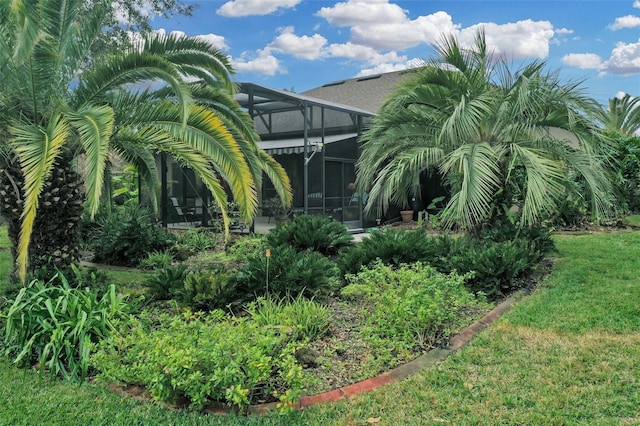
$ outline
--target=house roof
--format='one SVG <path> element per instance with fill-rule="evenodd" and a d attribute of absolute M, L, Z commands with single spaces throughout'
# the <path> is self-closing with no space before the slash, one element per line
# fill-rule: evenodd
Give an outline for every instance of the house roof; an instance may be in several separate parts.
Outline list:
<path fill-rule="evenodd" d="M 302 95 L 350 106 L 368 111 L 378 112 L 380 108 L 386 99 L 394 90 L 397 84 L 407 79 L 411 74 L 411 70 L 398 71 L 335 81 L 313 89 L 303 92 Z"/>
<path fill-rule="evenodd" d="M 364 121 L 375 115 L 373 112 L 352 106 L 286 91 L 272 89 L 252 83 L 240 83 L 240 89 L 235 98 L 239 104 L 249 112 L 253 119 L 255 128 L 263 140 L 277 139 L 298 138 L 306 132 L 308 137 L 313 136 L 341 134 L 359 132 Z"/>

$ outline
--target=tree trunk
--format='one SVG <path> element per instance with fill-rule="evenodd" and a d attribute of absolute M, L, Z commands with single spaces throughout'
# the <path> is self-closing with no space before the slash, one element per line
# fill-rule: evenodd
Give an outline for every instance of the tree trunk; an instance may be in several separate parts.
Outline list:
<path fill-rule="evenodd" d="M 77 263 L 80 259 L 79 250 L 80 241 L 79 226 L 83 210 L 83 201 L 82 184 L 77 173 L 73 170 L 71 155 L 66 155 L 56 161 L 50 177 L 46 182 L 40 197 L 30 245 L 28 271 L 29 275 L 47 279 L 55 273 L 56 269 L 65 270 L 73 263 Z M 23 208 L 23 175 L 16 162 L 0 169 L 0 213 L 7 223 L 11 247 L 12 258 L 15 262 Z M 15 267 L 11 277 L 14 278 Z"/>

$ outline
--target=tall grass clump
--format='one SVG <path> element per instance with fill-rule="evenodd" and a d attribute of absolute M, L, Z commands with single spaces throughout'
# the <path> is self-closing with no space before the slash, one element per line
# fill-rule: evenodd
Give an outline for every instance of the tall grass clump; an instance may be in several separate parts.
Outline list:
<path fill-rule="evenodd" d="M 87 377 L 90 367 L 90 354 L 94 345 L 98 342 L 110 336 L 116 322 L 128 318 L 131 308 L 124 296 L 116 294 L 115 286 L 111 285 L 106 293 L 100 297 L 95 290 L 75 288 L 71 287 L 63 275 L 58 273 L 49 283 L 34 280 L 20 290 L 15 297 L 7 301 L 8 309 L 2 314 L 5 325 L 4 339 L 9 353 L 17 365 L 39 365 L 40 371 L 48 370 L 51 375 L 76 380 Z"/>

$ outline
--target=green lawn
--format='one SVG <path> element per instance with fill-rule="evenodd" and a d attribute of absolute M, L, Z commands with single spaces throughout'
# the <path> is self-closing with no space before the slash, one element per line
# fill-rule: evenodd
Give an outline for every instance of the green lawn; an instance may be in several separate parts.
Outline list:
<path fill-rule="evenodd" d="M 88 384 L 77 385 L 41 379 L 36 373 L 15 369 L 5 359 L 0 361 L 0 425 L 39 424 L 82 425 L 190 424 L 307 425 L 433 425 L 446 424 L 607 425 L 640 424 L 640 255 L 640 232 L 556 237 L 560 253 L 553 273 L 542 287 L 458 353 L 439 365 L 402 382 L 344 402 L 313 407 L 287 416 L 216 417 L 166 410 L 155 405 L 128 400 Z"/>

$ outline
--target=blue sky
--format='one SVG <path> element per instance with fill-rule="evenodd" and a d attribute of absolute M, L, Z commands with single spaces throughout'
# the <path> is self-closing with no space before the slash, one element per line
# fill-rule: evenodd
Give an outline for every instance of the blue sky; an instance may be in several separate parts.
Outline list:
<path fill-rule="evenodd" d="M 229 56 L 236 70 L 235 81 L 251 82 L 277 89 L 290 89 L 301 92 L 332 81 L 408 68 L 431 55 L 431 45 L 444 35 L 454 33 L 463 43 L 470 42 L 478 27 L 483 26 L 491 47 L 515 62 L 541 59 L 547 61 L 549 70 L 559 70 L 565 79 L 584 79 L 587 92 L 602 103 L 621 92 L 640 97 L 640 0 L 576 1 L 445 1 L 345 0 L 340 2 L 315 0 L 254 0 L 210 1 L 192 1 L 198 5 L 193 17 L 156 18 L 151 22 L 157 30 L 180 31 L 192 36 L 204 37 Z"/>

